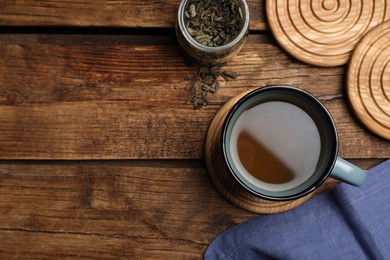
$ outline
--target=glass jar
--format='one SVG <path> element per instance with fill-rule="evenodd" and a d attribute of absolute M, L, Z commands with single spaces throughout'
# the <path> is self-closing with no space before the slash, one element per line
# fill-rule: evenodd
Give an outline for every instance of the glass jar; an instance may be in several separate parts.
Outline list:
<path fill-rule="evenodd" d="M 214 47 L 204 45 L 195 40 L 188 32 L 185 19 L 185 13 L 191 0 L 182 0 L 179 6 L 176 24 L 176 35 L 180 45 L 188 55 L 203 64 L 224 64 L 232 58 L 237 55 L 246 41 L 249 31 L 249 10 L 245 0 L 230 0 L 236 2 L 241 9 L 243 21 L 241 27 L 241 29 L 236 37 L 225 45 Z"/>

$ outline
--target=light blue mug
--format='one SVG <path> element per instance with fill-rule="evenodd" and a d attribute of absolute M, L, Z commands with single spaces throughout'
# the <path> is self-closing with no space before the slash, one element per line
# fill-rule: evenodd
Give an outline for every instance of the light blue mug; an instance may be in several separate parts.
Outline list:
<path fill-rule="evenodd" d="M 304 196 L 318 188 L 326 179 L 330 177 L 355 186 L 361 186 L 365 179 L 366 175 L 365 171 L 339 157 L 338 156 L 338 139 L 336 126 L 330 114 L 321 102 L 313 96 L 307 92 L 294 87 L 282 85 L 270 86 L 257 89 L 245 95 L 232 107 L 227 115 L 222 128 L 221 142 L 222 146 L 223 158 L 231 174 L 245 189 L 259 197 L 270 200 L 279 201 L 283 201 L 295 199 Z M 232 139 L 235 134 L 233 129 L 237 127 L 237 123 L 244 112 L 263 103 L 275 101 L 291 104 L 299 108 L 308 114 L 315 124 L 318 131 L 320 142 L 318 160 L 314 165 L 313 171 L 307 176 L 305 180 L 296 185 L 284 188 L 267 188 L 274 186 L 261 185 L 251 176 L 245 173 L 242 166 L 234 156 L 234 152 Z"/>

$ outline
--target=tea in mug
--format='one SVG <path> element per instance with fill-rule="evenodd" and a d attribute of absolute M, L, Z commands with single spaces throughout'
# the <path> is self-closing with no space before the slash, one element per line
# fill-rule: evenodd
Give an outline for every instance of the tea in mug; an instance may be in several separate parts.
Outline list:
<path fill-rule="evenodd" d="M 288 190 L 298 186 L 306 181 L 315 173 L 320 156 L 321 150 L 321 138 L 316 124 L 309 114 L 301 108 L 291 103 L 283 101 L 268 101 L 253 106 L 242 112 L 233 126 L 230 139 L 230 151 L 234 165 L 243 176 L 254 185 L 266 190 L 273 191 L 279 191 Z"/>

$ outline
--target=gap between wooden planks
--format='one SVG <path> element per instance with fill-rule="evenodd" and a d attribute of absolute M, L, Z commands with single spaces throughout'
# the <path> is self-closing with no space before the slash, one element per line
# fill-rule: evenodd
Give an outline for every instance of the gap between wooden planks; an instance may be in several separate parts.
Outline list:
<path fill-rule="evenodd" d="M 221 91 L 210 97 L 210 106 L 197 111 L 193 110 L 191 104 L 185 103 L 189 94 L 180 87 L 174 90 L 173 86 L 179 79 L 196 73 L 196 67 L 188 65 L 173 35 L 155 38 L 151 36 L 118 36 L 118 42 L 113 35 L 109 37 L 61 35 L 36 35 L 31 38 L 25 35 L 3 35 L 4 42 L 0 47 L 0 159 L 138 159 L 199 159 L 203 157 L 204 140 L 208 126 L 218 109 L 230 98 L 248 89 L 273 84 L 290 84 L 309 91 L 323 101 L 334 117 L 339 131 L 340 143 L 340 155 L 347 158 L 390 158 L 390 150 L 386 141 L 370 133 L 361 126 L 350 112 L 344 93 L 344 67 L 332 68 L 317 68 L 306 65 L 292 59 L 281 50 L 268 35 L 253 35 L 238 56 L 224 68 L 240 73 L 239 79 L 222 83 Z"/>

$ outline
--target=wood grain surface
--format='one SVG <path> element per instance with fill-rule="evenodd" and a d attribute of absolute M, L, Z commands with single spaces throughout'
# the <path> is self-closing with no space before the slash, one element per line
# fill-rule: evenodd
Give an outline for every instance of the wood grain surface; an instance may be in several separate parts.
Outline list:
<path fill-rule="evenodd" d="M 340 137 L 340 155 L 349 158 L 389 158 L 390 154 L 387 142 L 368 133 L 351 115 L 344 96 L 344 78 L 345 68 L 320 69 L 296 62 L 282 52 L 269 37 L 258 35 L 251 36 L 248 43 L 239 55 L 225 68 L 240 73 L 239 80 L 225 82 L 218 93 L 210 98 L 211 105 L 195 112 L 186 101 L 188 93 L 181 88 L 173 89 L 174 84 L 182 78 L 196 73 L 196 67 L 187 65 L 176 42 L 171 43 L 166 39 L 150 42 L 145 39 L 141 45 L 130 36 L 119 38 L 120 43 L 115 43 L 115 36 L 95 42 L 64 44 L 46 36 L 42 42 L 38 38 L 30 42 L 23 39 L 23 35 L 2 36 L 6 43 L 0 46 L 0 121 L 2 126 L 0 130 L 0 159 L 128 159 L 135 158 L 202 159 L 206 131 L 215 113 L 228 99 L 250 88 L 273 84 L 290 84 L 307 90 L 322 100 L 335 118 Z M 61 40 L 66 43 L 66 36 Z"/>
<path fill-rule="evenodd" d="M 202 168 L 188 168 L 188 165 L 177 165 L 170 163 L 154 166 L 152 161 L 141 165 L 107 163 L 103 165 L 89 164 L 70 164 L 56 163 L 48 165 L 32 164 L 17 165 L 13 164 L 0 165 L 2 177 L 0 193 L 0 216 L 1 224 L 0 233 L 1 239 L 0 252 L 3 256 L 23 258 L 28 252 L 29 257 L 40 258 L 60 256 L 65 257 L 87 257 L 106 258 L 142 256 L 168 258 L 199 256 L 213 235 L 228 227 L 255 215 L 231 207 L 228 202 L 223 200 L 213 188 L 206 171 Z M 225 212 L 233 212 L 233 217 Z"/>
<path fill-rule="evenodd" d="M 136 0 L 97 0 L 93 1 L 77 0 L 68 1 L 64 0 L 55 1 L 39 0 L 2 0 L 0 4 L 0 24 L 10 26 L 68 26 L 83 27 L 87 26 L 102 27 L 123 27 L 146 28 L 170 28 L 174 27 L 178 7 L 181 0 L 167 0 L 163 1 L 153 0 L 148 1 Z M 247 2 L 250 9 L 250 14 L 251 18 L 250 27 L 254 30 L 260 30 L 266 27 L 265 21 L 264 4 L 265 0 L 248 0 Z"/>
<path fill-rule="evenodd" d="M 202 162 L 197 160 L 164 160 L 131 161 L 81 162 L 63 162 L 59 161 L 45 162 L 1 162 L 0 167 L 1 180 L 0 185 L 0 254 L 3 259 L 14 258 L 52 259 L 60 257 L 110 259 L 126 258 L 135 259 L 201 259 L 203 252 L 212 239 L 225 229 L 258 215 L 241 209 L 222 198 L 214 188 Z M 367 170 L 382 160 L 352 160 L 352 162 Z"/>
<path fill-rule="evenodd" d="M 186 101 L 188 94 L 181 86 L 174 90 L 173 85 L 182 78 L 196 74 L 197 67 L 185 58 L 175 38 L 174 25 L 178 1 L 144 1 L 136 0 L 84 1 L 4 0 L 0 5 L 0 259 L 57 259 L 63 257 L 73 259 L 201 259 L 206 246 L 221 232 L 235 225 L 258 215 L 236 207 L 221 196 L 214 187 L 206 169 L 203 152 L 207 130 L 214 115 L 229 99 L 246 90 L 272 84 L 290 84 L 309 91 L 323 102 L 335 118 L 340 138 L 340 155 L 364 169 L 369 169 L 390 157 L 389 142 L 372 134 L 361 125 L 349 109 L 345 95 L 345 66 L 336 68 L 317 68 L 299 62 L 284 52 L 267 29 L 264 0 L 248 2 L 251 13 L 251 32 L 247 43 L 239 54 L 225 69 L 239 72 L 238 80 L 223 82 L 220 91 L 209 98 L 210 106 L 195 111 Z"/>

